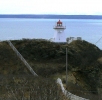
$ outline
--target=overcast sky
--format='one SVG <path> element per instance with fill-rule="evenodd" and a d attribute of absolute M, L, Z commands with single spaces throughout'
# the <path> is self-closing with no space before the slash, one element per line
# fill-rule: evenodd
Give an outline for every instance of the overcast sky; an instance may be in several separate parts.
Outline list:
<path fill-rule="evenodd" d="M 102 0 L 0 0 L 0 14 L 65 14 L 69 15 L 72 14 L 76 14 L 80 15 L 78 14 L 94 15 L 102 15 Z"/>

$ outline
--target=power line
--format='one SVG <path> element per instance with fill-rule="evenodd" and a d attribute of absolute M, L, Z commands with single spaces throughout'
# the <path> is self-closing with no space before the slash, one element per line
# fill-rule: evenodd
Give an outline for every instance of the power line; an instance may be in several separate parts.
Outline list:
<path fill-rule="evenodd" d="M 102 37 L 95 43 L 96 45 L 102 38 Z"/>

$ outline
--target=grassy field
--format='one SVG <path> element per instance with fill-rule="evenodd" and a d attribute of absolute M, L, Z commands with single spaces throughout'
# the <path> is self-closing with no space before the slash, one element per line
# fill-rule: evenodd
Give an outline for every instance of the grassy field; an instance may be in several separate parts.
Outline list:
<path fill-rule="evenodd" d="M 63 83 L 66 89 L 66 56 L 66 46 L 68 49 L 68 83 L 67 90 L 75 94 L 83 97 L 90 98 L 94 100 L 100 96 L 98 96 L 101 90 L 101 80 L 102 78 L 100 74 L 101 74 L 102 68 L 101 69 L 102 63 L 101 62 L 102 51 L 94 45 L 89 43 L 85 41 L 73 41 L 72 43 L 68 44 L 53 43 L 45 40 L 38 40 L 34 39 L 32 40 L 26 39 L 22 39 L 24 40 L 15 40 L 11 41 L 17 49 L 27 61 L 38 75 L 40 77 L 34 78 L 26 67 L 21 61 L 10 47 L 6 41 L 0 43 L 0 90 L 2 90 L 0 93 L 0 97 L 5 97 L 5 98 L 9 97 L 11 99 L 15 98 L 19 98 L 19 99 L 16 100 L 20 100 L 20 98 L 27 98 L 25 99 L 34 98 L 34 94 L 36 94 L 36 98 L 38 99 L 30 99 L 33 100 L 39 100 L 43 96 L 45 97 L 41 100 L 45 100 L 46 96 L 48 99 L 46 100 L 66 100 L 65 96 L 63 96 L 59 86 L 56 84 L 56 80 L 58 77 L 61 78 Z"/>

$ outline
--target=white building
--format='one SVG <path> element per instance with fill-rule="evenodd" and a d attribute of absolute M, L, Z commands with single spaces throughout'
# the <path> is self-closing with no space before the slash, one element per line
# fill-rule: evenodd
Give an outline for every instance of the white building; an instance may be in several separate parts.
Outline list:
<path fill-rule="evenodd" d="M 55 31 L 54 36 L 52 41 L 55 42 L 66 42 L 66 37 L 64 31 L 66 28 L 67 27 L 62 25 L 64 24 L 59 20 L 53 28 Z"/>
<path fill-rule="evenodd" d="M 82 42 L 82 38 L 80 37 L 69 37 L 66 39 L 67 43 L 70 43 L 75 40 L 81 40 Z"/>

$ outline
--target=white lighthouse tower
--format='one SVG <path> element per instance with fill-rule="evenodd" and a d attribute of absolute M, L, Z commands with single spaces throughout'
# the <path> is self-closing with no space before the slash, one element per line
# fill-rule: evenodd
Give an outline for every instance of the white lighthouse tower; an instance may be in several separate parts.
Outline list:
<path fill-rule="evenodd" d="M 56 24 L 53 29 L 55 30 L 55 33 L 53 38 L 53 42 L 66 42 L 66 39 L 64 31 L 66 28 L 67 27 L 62 25 L 64 24 L 59 20 Z"/>

